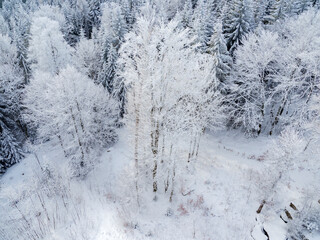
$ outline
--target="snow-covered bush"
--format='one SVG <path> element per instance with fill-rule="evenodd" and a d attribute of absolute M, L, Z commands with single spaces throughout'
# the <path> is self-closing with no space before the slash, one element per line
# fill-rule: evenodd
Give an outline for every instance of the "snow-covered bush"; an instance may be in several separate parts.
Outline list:
<path fill-rule="evenodd" d="M 86 240 L 90 239 L 95 240 L 101 223 L 106 216 L 102 214 L 106 213 L 106 200 L 94 190 L 88 189 L 86 185 L 76 181 L 71 181 L 64 171 L 65 165 L 54 166 L 53 162 L 44 163 L 42 162 L 41 169 L 37 168 L 33 169 L 33 176 L 29 176 L 30 184 L 10 187 L 1 192 L 1 199 L 7 199 L 0 202 L 0 213 L 6 212 L 6 214 L 2 214 L 0 220 L 0 233 L 1 239 L 30 240 L 58 239 L 75 240 Z"/>
<path fill-rule="evenodd" d="M 302 161 L 301 157 L 304 152 L 306 142 L 304 138 L 300 132 L 295 129 L 291 127 L 287 127 L 286 129 L 282 131 L 280 135 L 270 144 L 269 156 L 267 161 L 269 174 L 268 175 L 268 180 L 269 190 L 275 193 L 281 182 L 284 183 L 283 181 L 287 182 L 291 180 L 290 179 L 288 171 L 296 169 L 300 166 Z"/>
<path fill-rule="evenodd" d="M 320 206 L 318 202 L 312 202 L 311 204 L 309 199 L 307 204 L 306 202 L 302 209 L 297 212 L 293 215 L 293 219 L 288 222 L 287 231 L 287 237 L 291 240 L 299 240 L 308 239 L 308 234 L 319 235 L 320 233 Z"/>
<path fill-rule="evenodd" d="M 270 206 L 274 204 L 279 201 L 283 201 L 278 197 L 281 196 L 279 192 L 282 187 L 290 183 L 292 179 L 291 178 L 289 173 L 293 170 L 298 170 L 302 162 L 301 155 L 302 157 L 306 146 L 306 142 L 302 134 L 294 128 L 290 127 L 286 127 L 277 138 L 273 140 L 269 146 L 268 155 L 266 156 L 265 167 L 264 172 L 258 175 L 254 175 L 256 182 L 259 182 L 259 189 L 261 197 L 261 209 L 257 211 L 260 213 L 263 206 L 266 205 Z"/>
<path fill-rule="evenodd" d="M 304 151 L 306 144 L 306 142 L 302 135 L 297 130 L 292 127 L 287 127 L 287 128 L 283 130 L 274 142 L 273 144 L 272 151 L 270 155 L 273 157 L 277 159 L 281 159 L 279 164 L 285 169 L 292 167 L 293 164 L 297 157 Z"/>

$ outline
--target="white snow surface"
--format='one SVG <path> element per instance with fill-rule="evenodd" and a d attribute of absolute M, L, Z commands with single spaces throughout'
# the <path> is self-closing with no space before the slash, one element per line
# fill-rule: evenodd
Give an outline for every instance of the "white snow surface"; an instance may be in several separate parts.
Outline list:
<path fill-rule="evenodd" d="M 48 142 L 42 145 L 36 153 L 39 159 L 39 164 L 34 154 L 30 154 L 22 161 L 9 169 L 0 179 L 0 240 L 38 239 L 53 240 L 90 239 L 94 240 L 145 239 L 173 240 L 177 239 L 244 240 L 248 239 L 261 240 L 268 239 L 262 231 L 263 227 L 271 240 L 286 240 L 287 225 L 279 216 L 287 220 L 284 208 L 294 215 L 294 211 L 288 204 L 293 203 L 298 209 L 302 207 L 304 196 L 311 196 L 316 201 L 320 199 L 317 191 L 310 193 L 310 185 L 319 190 L 320 175 L 319 170 L 307 163 L 312 154 L 307 155 L 305 164 L 288 170 L 286 176 L 272 192 L 267 186 L 275 167 L 268 160 L 271 145 L 274 139 L 270 137 L 247 138 L 236 132 L 207 133 L 202 139 L 199 156 L 194 164 L 195 168 L 183 186 L 182 179 L 171 203 L 166 198 L 159 196 L 155 202 L 151 194 L 142 197 L 147 200 L 137 209 L 130 186 L 133 162 L 126 140 L 127 131 L 123 128 L 120 132 L 120 141 L 101 155 L 99 161 L 85 179 L 67 179 L 63 177 L 68 167 L 58 144 Z M 51 173 L 59 173 L 58 184 L 54 184 L 54 190 L 43 183 L 42 169 L 48 168 Z M 255 213 L 263 200 L 267 200 L 260 214 Z M 308 240 L 320 239 L 320 235 L 313 233 Z"/>

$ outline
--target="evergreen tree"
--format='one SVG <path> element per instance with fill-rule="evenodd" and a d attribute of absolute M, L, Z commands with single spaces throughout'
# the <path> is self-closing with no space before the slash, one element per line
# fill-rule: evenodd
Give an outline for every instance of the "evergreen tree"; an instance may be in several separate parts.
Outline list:
<path fill-rule="evenodd" d="M 126 21 L 126 23 L 130 26 L 132 26 L 133 25 L 135 21 L 136 10 L 136 5 L 134 0 L 123 0 L 121 6 L 123 10 Z"/>
<path fill-rule="evenodd" d="M 263 22 L 266 24 L 272 24 L 279 20 L 279 19 L 283 19 L 287 16 L 293 15 L 291 14 L 294 13 L 294 5 L 291 0 L 273 0 L 271 1 L 270 1 L 268 5 L 267 5 L 265 17 L 264 16 Z"/>
<path fill-rule="evenodd" d="M 247 0 L 234 0 L 229 2 L 223 17 L 223 32 L 225 36 L 227 44 L 227 47 L 232 55 L 238 45 L 241 45 L 246 35 L 250 31 L 251 25 L 251 15 L 248 4 Z"/>
<path fill-rule="evenodd" d="M 25 139 L 20 111 L 20 103 L 21 89 L 23 82 L 23 76 L 19 66 L 18 67 L 17 48 L 11 43 L 11 39 L 7 36 L 0 35 L 0 56 L 1 54 L 0 63 L 0 173 L 4 172 L 6 169 L 21 159 L 23 155 L 22 144 Z"/>
<path fill-rule="evenodd" d="M 25 6 L 20 3 L 18 4 L 13 5 L 14 9 L 8 20 L 9 22 L 10 31 L 10 35 L 13 41 L 17 48 L 19 63 L 20 67 L 23 69 L 25 81 L 27 83 L 30 77 L 30 68 L 27 61 L 28 57 L 29 32 L 30 26 L 30 17 L 28 13 L 24 8 L 24 7 Z M 8 9 L 4 10 L 8 12 Z"/>
<path fill-rule="evenodd" d="M 99 73 L 98 82 L 102 83 L 112 95 L 119 99 L 122 104 L 121 107 L 121 113 L 125 112 L 124 111 L 124 98 L 125 90 L 121 84 L 114 81 L 120 80 L 115 77 L 117 66 L 118 52 L 120 47 L 124 40 L 124 36 L 128 31 L 129 27 L 126 20 L 123 10 L 119 4 L 115 3 L 109 3 L 104 6 L 103 12 L 100 33 L 99 31 L 100 44 L 102 44 L 101 48 L 102 62 L 101 60 L 102 71 Z M 116 91 L 113 87 L 117 86 Z"/>
<path fill-rule="evenodd" d="M 64 2 L 62 6 L 62 10 L 64 14 L 66 19 L 67 29 L 66 39 L 68 43 L 72 46 L 75 46 L 78 41 L 79 41 L 82 29 L 84 29 L 86 34 L 89 34 L 90 30 L 89 32 L 90 27 L 88 15 L 89 15 L 88 11 L 89 7 L 87 1 L 85 0 L 69 0 Z"/>
<path fill-rule="evenodd" d="M 261 21 L 265 24 L 273 24 L 276 20 L 277 14 L 274 13 L 275 7 L 275 1 L 273 0 L 269 0 L 271 1 L 267 1 L 267 2 L 264 9 L 263 10 L 262 17 Z"/>
<path fill-rule="evenodd" d="M 186 0 L 184 6 L 184 7 L 180 14 L 180 20 L 181 24 L 184 28 L 188 27 L 191 27 L 192 23 L 193 15 L 193 7 L 192 0 Z"/>
<path fill-rule="evenodd" d="M 102 12 L 101 11 L 101 4 L 102 0 L 88 0 L 88 5 L 89 9 L 88 16 L 88 22 L 85 29 L 86 37 L 91 38 L 92 31 L 94 27 L 99 27 L 100 25 Z"/>
<path fill-rule="evenodd" d="M 20 160 L 23 156 L 23 152 L 21 147 L 21 143 L 19 143 L 7 126 L 8 123 L 3 121 L 3 118 L 8 118 L 4 115 L 6 114 L 5 110 L 1 107 L 0 108 L 0 174 L 5 172 L 6 169 L 10 167 L 16 163 L 20 161 Z"/>
<path fill-rule="evenodd" d="M 203 52 L 207 51 L 208 44 L 212 35 L 213 31 L 213 23 L 214 21 L 211 6 L 208 1 L 203 0 L 199 0 L 196 9 L 194 10 L 193 19 L 193 29 L 197 37 L 198 42 L 200 45 L 200 50 Z"/>
<path fill-rule="evenodd" d="M 313 0 L 293 0 L 292 6 L 293 4 L 292 11 L 295 14 L 299 14 L 310 8 L 312 5 L 313 7 Z"/>
<path fill-rule="evenodd" d="M 270 4 L 273 2 L 270 0 L 255 0 L 254 3 L 254 17 L 255 27 L 259 26 L 260 23 L 263 22 L 264 19 L 267 14 L 268 16 L 268 10 L 269 12 Z"/>
<path fill-rule="evenodd" d="M 223 0 L 209 0 L 211 8 L 213 11 L 213 13 L 217 19 L 221 19 L 222 18 L 223 10 L 227 3 L 227 1 Z"/>
<path fill-rule="evenodd" d="M 106 51 L 106 58 L 105 56 L 106 62 L 104 62 L 103 67 L 102 74 L 103 74 L 105 79 L 103 82 L 103 84 L 109 92 L 110 93 L 112 93 L 114 89 L 114 82 L 116 70 L 116 64 L 118 57 L 118 53 L 116 47 L 114 47 L 111 43 Z"/>
<path fill-rule="evenodd" d="M 7 23 L 1 13 L 0 14 L 0 34 L 5 35 L 9 35 L 9 27 Z"/>
<path fill-rule="evenodd" d="M 220 88 L 222 92 L 226 93 L 227 92 L 228 84 L 226 81 L 229 75 L 230 75 L 232 64 L 232 58 L 228 52 L 226 42 L 223 34 L 222 33 L 222 23 L 217 23 L 215 27 L 214 33 L 212 35 L 209 43 L 208 52 L 209 54 L 214 55 L 217 60 L 216 67 L 216 76 L 217 78 L 220 82 L 219 88 Z"/>

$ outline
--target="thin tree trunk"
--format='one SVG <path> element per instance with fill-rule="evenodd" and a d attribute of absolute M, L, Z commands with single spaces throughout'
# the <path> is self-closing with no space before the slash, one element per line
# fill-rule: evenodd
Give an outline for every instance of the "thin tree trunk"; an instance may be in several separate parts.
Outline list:
<path fill-rule="evenodd" d="M 158 188 L 157 179 L 156 181 L 158 166 L 158 156 L 159 138 L 159 124 L 157 121 L 156 125 L 156 129 L 153 134 L 153 144 L 152 149 L 154 162 L 153 175 L 153 192 L 157 192 Z"/>
<path fill-rule="evenodd" d="M 62 139 L 60 134 L 57 134 L 57 136 L 59 140 L 61 147 L 64 153 L 64 155 L 67 159 L 67 153 L 64 146 Z"/>
<path fill-rule="evenodd" d="M 194 159 L 196 148 L 198 139 L 197 135 L 199 134 L 197 132 L 194 137 L 194 143 L 192 148 L 192 152 L 191 156 L 192 154 L 192 159 Z"/>
<path fill-rule="evenodd" d="M 134 155 L 135 161 L 136 175 L 135 173 L 136 183 L 137 201 L 139 207 L 139 190 L 138 186 L 139 168 L 138 150 L 139 146 L 139 132 L 138 134 L 139 128 L 139 121 L 140 123 L 139 114 L 139 110 L 136 109 L 135 129 L 135 151 Z"/>
<path fill-rule="evenodd" d="M 158 165 L 158 158 L 159 148 L 160 130 L 160 126 L 159 121 L 156 121 L 155 118 L 155 113 L 157 110 L 157 109 L 154 105 L 151 110 L 151 115 L 150 113 L 151 120 L 151 124 L 152 128 L 151 133 L 151 149 L 153 157 L 154 165 L 152 172 L 153 180 L 153 192 L 156 193 L 158 189 L 158 185 L 156 177 L 157 177 Z M 153 100 L 153 95 L 151 97 Z"/>
<path fill-rule="evenodd" d="M 191 153 L 192 152 L 193 138 L 191 138 L 190 143 L 188 157 L 188 161 L 187 162 L 189 163 L 192 156 Z"/>
<path fill-rule="evenodd" d="M 201 134 L 199 132 L 197 141 L 196 150 L 195 156 L 197 159 L 199 152 L 200 142 L 201 138 Z"/>
<path fill-rule="evenodd" d="M 164 159 L 165 147 L 165 136 L 163 136 L 162 140 L 162 144 L 161 159 L 161 163 L 165 162 L 164 161 L 163 157 Z"/>
<path fill-rule="evenodd" d="M 190 142 L 190 147 L 188 159 L 188 163 L 190 163 L 191 160 L 198 156 L 199 147 L 200 143 L 200 139 L 201 135 L 200 133 L 196 133 L 192 138 L 192 140 Z"/>
<path fill-rule="evenodd" d="M 172 202 L 174 191 L 174 187 L 175 177 L 175 173 L 176 169 L 174 168 L 176 168 L 175 164 L 175 160 L 174 159 L 173 170 L 172 180 L 171 189 L 170 197 L 169 201 Z"/>
<path fill-rule="evenodd" d="M 83 148 L 83 145 L 80 138 L 78 128 L 76 122 L 75 117 L 73 113 L 72 107 L 70 107 L 70 111 L 74 126 L 75 132 L 77 136 L 79 146 L 81 154 L 81 160 L 82 162 L 80 164 L 82 167 L 84 163 L 85 156 Z"/>
<path fill-rule="evenodd" d="M 138 207 L 140 207 L 139 194 L 138 180 L 139 176 L 139 139 L 140 121 L 140 104 L 136 104 L 138 103 L 136 102 L 140 100 L 140 95 L 139 93 L 137 98 L 136 96 L 136 92 L 134 92 L 133 95 L 134 106 L 135 116 L 135 127 L 134 146 L 134 157 L 136 173 L 135 174 L 135 184 L 137 196 L 137 201 Z"/>

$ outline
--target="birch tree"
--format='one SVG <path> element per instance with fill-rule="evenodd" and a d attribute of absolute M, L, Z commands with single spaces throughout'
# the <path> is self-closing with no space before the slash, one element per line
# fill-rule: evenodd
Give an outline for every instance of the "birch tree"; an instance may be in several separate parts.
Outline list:
<path fill-rule="evenodd" d="M 173 195 L 173 187 L 175 168 L 179 163 L 172 162 L 176 158 L 172 155 L 172 148 L 178 148 L 182 136 L 190 136 L 193 144 L 197 147 L 199 139 L 204 129 L 209 123 L 210 116 L 214 116 L 214 112 L 209 110 L 213 106 L 218 109 L 218 98 L 213 97 L 216 87 L 216 82 L 212 80 L 215 59 L 210 55 L 196 52 L 198 45 L 194 45 L 195 39 L 190 37 L 190 31 L 178 29 L 178 22 L 174 20 L 166 24 L 156 19 L 153 10 L 149 11 L 145 15 L 138 18 L 136 28 L 125 36 L 125 42 L 120 50 L 120 60 L 121 70 L 120 75 L 124 80 L 127 91 L 127 112 L 126 121 L 133 134 L 132 141 L 136 171 L 136 182 L 140 177 L 141 166 L 147 166 L 151 172 L 153 192 L 169 192 L 169 184 Z M 189 155 L 195 155 L 196 150 L 192 149 Z M 191 156 L 186 156 L 189 162 Z"/>

